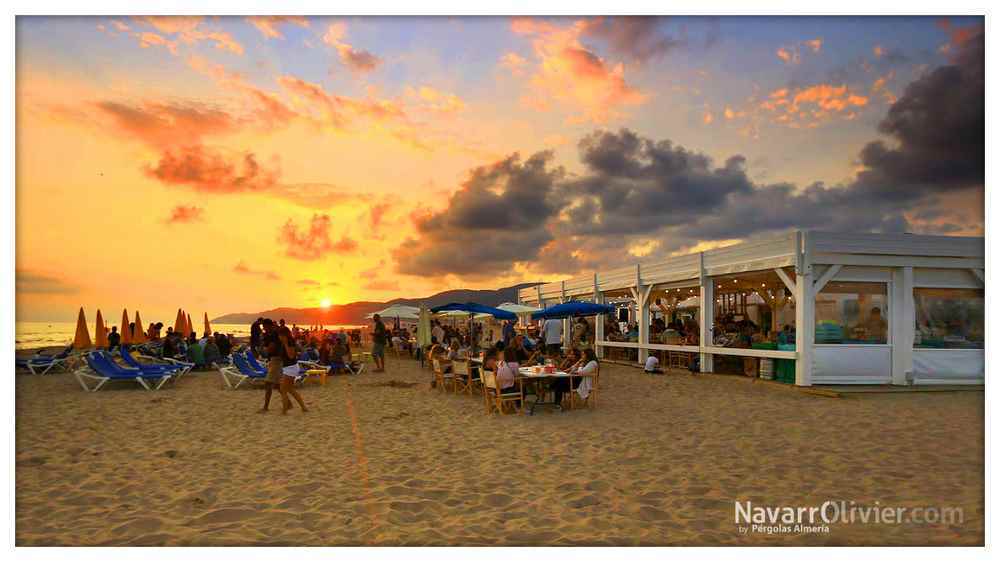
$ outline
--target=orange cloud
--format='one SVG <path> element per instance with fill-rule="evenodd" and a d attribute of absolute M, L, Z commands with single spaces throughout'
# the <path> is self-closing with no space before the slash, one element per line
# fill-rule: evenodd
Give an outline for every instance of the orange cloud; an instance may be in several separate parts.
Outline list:
<path fill-rule="evenodd" d="M 794 128 L 814 128 L 834 119 L 854 120 L 858 115 L 858 110 L 868 105 L 869 97 L 853 91 L 846 85 L 817 84 L 806 87 L 792 88 L 780 88 L 773 91 L 760 103 L 751 100 L 749 112 L 751 119 L 757 120 L 761 114 L 771 119 L 778 124 Z"/>
<path fill-rule="evenodd" d="M 421 103 L 421 107 L 425 110 L 441 114 L 447 114 L 456 113 L 465 109 L 465 103 L 457 95 L 440 91 L 428 86 L 422 86 L 418 88 L 407 87 L 405 93 L 409 96 L 416 99 Z"/>
<path fill-rule="evenodd" d="M 271 130 L 286 125 L 297 116 L 297 113 L 272 94 L 258 88 L 246 81 L 240 74 L 226 70 L 222 65 L 213 63 L 202 57 L 193 55 L 187 58 L 189 66 L 196 71 L 212 78 L 220 86 L 243 94 L 250 103 L 250 120 L 263 129 Z"/>
<path fill-rule="evenodd" d="M 873 83 L 871 90 L 871 95 L 880 95 L 890 104 L 896 103 L 896 97 L 887 87 L 888 82 L 894 79 L 895 75 L 895 71 L 889 71 L 886 75 L 878 77 Z"/>
<path fill-rule="evenodd" d="M 800 47 L 804 47 L 810 50 L 815 54 L 820 52 L 823 42 L 822 37 L 809 40 L 805 40 L 795 45 L 787 46 L 789 45 L 780 46 L 776 51 L 776 56 L 786 64 L 792 65 L 796 65 L 800 63 L 802 59 Z"/>
<path fill-rule="evenodd" d="M 514 18 L 510 26 L 515 34 L 533 36 L 532 44 L 538 63 L 529 82 L 535 94 L 566 105 L 583 114 L 573 120 L 585 120 L 597 123 L 604 123 L 619 116 L 619 107 L 642 104 L 649 96 L 625 82 L 623 63 L 611 64 L 580 43 L 580 37 L 588 28 L 587 20 L 580 20 L 567 27 L 560 27 L 535 19 Z M 545 107 L 545 103 L 534 103 L 537 108 Z"/>
<path fill-rule="evenodd" d="M 141 47 L 146 48 L 153 46 L 165 46 L 174 55 L 178 55 L 178 44 L 195 45 L 200 42 L 205 41 L 212 43 L 218 49 L 241 55 L 245 52 L 242 45 L 227 32 L 215 30 L 207 30 L 200 28 L 203 20 L 200 16 L 136 16 L 132 18 L 134 22 L 152 27 L 156 32 L 144 31 L 131 33 L 139 40 Z"/>
<path fill-rule="evenodd" d="M 373 71 L 384 61 L 380 58 L 366 50 L 357 49 L 342 40 L 346 35 L 346 25 L 342 21 L 330 25 L 323 37 L 323 41 L 336 49 L 342 63 L 354 72 L 359 73 L 365 73 Z"/>
<path fill-rule="evenodd" d="M 776 52 L 777 57 L 787 64 L 798 64 L 800 61 L 800 56 L 798 50 L 794 48 L 779 47 Z"/>
<path fill-rule="evenodd" d="M 373 230 L 378 230 L 382 223 L 383 218 L 391 207 L 390 203 L 378 203 L 373 205 L 369 208 L 368 219 L 369 227 Z"/>
<path fill-rule="evenodd" d="M 175 145 L 180 138 L 187 143 L 197 144 L 206 136 L 228 133 L 232 132 L 238 128 L 238 122 L 232 115 L 224 111 L 193 102 L 173 102 L 169 103 L 147 102 L 140 105 L 132 105 L 111 101 L 104 101 L 94 104 L 100 116 L 104 118 L 104 125 L 123 136 L 140 140 L 154 147 L 161 148 Z"/>
<path fill-rule="evenodd" d="M 331 216 L 324 214 L 314 214 L 307 229 L 300 229 L 291 218 L 280 228 L 278 241 L 285 245 L 285 255 L 292 258 L 305 261 L 312 261 L 317 260 L 330 253 L 344 254 L 354 252 L 358 247 L 358 242 L 344 235 L 335 243 L 331 238 L 330 234 L 331 224 Z"/>
<path fill-rule="evenodd" d="M 197 222 L 203 220 L 203 209 L 193 205 L 178 205 L 172 209 L 170 216 L 166 220 L 167 224 L 188 223 Z"/>
<path fill-rule="evenodd" d="M 300 16 L 250 16 L 245 19 L 259 30 L 267 39 L 283 39 L 284 37 L 278 28 L 280 25 L 289 24 L 297 25 L 301 27 L 309 27 L 310 24 L 307 18 Z"/>
<path fill-rule="evenodd" d="M 983 31 L 983 26 L 978 24 L 973 25 L 966 27 L 960 27 L 954 26 L 948 18 L 942 18 L 936 22 L 938 27 L 944 31 L 949 35 L 949 41 L 939 47 L 939 51 L 945 54 L 956 53 L 961 52 L 964 45 L 971 39 Z"/>
<path fill-rule="evenodd" d="M 231 154 L 197 145 L 165 150 L 156 166 L 144 166 L 147 175 L 164 183 L 190 187 L 198 191 L 222 193 L 233 193 L 247 191 L 257 191 L 269 189 L 276 184 L 280 173 L 276 165 L 266 167 L 259 164 L 254 153 Z"/>

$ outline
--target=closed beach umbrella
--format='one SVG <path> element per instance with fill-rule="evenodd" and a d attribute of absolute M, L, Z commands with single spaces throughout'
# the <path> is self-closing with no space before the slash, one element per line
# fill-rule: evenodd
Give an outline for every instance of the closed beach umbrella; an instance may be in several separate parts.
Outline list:
<path fill-rule="evenodd" d="M 108 347 L 108 340 L 107 333 L 101 311 L 98 309 L 96 318 L 95 335 L 95 339 L 94 346 L 99 349 Z"/>
<path fill-rule="evenodd" d="M 175 332 L 183 334 L 184 322 L 184 317 L 181 309 L 179 308 L 177 312 L 177 315 L 175 320 L 174 329 Z"/>
<path fill-rule="evenodd" d="M 136 344 L 145 343 L 147 340 L 145 332 L 140 316 L 139 312 L 140 311 L 136 310 L 135 315 L 135 331 L 133 335 L 132 342 Z"/>
<path fill-rule="evenodd" d="M 123 309 L 121 325 L 120 324 L 121 342 L 123 344 L 132 344 L 132 336 L 129 329 L 129 318 L 126 309 Z"/>
<path fill-rule="evenodd" d="M 212 334 L 212 333 L 208 317 L 206 312 L 204 315 L 204 331 L 206 335 L 208 335 Z"/>
<path fill-rule="evenodd" d="M 419 315 L 417 337 L 418 344 L 422 349 L 430 344 L 431 337 L 430 316 L 430 312 L 428 308 L 422 305 L 419 311 Z"/>
<path fill-rule="evenodd" d="M 83 308 L 81 307 L 79 311 L 75 335 L 73 345 L 74 349 L 82 350 L 91 348 L 92 344 L 87 325 Z"/>
<path fill-rule="evenodd" d="M 194 332 L 193 324 L 191 320 L 190 314 L 186 314 L 186 330 L 185 334 L 190 334 L 193 330 Z"/>

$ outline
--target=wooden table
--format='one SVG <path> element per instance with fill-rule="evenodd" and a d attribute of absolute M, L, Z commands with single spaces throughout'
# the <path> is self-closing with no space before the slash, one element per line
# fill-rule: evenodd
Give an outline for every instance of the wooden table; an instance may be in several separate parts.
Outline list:
<path fill-rule="evenodd" d="M 538 393 L 538 385 L 543 382 L 563 378 L 570 378 L 571 374 L 561 371 L 557 371 L 550 373 L 543 372 L 536 373 L 534 367 L 520 367 L 518 380 L 522 383 L 529 382 L 536 385 L 535 400 L 528 410 L 528 415 L 533 415 L 535 407 L 540 404 L 550 404 L 555 405 L 554 399 L 552 402 L 544 402 L 542 399 L 543 394 Z"/>

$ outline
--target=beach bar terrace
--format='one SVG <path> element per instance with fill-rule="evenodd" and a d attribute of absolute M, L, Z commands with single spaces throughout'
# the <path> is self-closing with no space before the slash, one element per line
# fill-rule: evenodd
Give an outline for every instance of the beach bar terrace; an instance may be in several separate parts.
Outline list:
<path fill-rule="evenodd" d="M 767 239 L 752 240 L 722 248 L 609 270 L 519 290 L 519 303 L 543 307 L 574 299 L 623 305 L 628 321 L 639 328 L 637 337 L 625 339 L 605 335 L 607 320 L 599 316 L 594 323 L 594 344 L 600 356 L 629 349 L 632 358 L 644 363 L 650 353 L 697 357 L 701 372 L 719 372 L 720 365 L 748 359 L 795 367 L 793 380 L 789 368 L 788 381 L 800 386 L 823 384 L 984 384 L 984 239 L 979 237 L 837 233 L 802 230 Z M 681 340 L 651 338 L 653 315 L 672 316 L 676 323 L 681 312 L 691 333 Z"/>

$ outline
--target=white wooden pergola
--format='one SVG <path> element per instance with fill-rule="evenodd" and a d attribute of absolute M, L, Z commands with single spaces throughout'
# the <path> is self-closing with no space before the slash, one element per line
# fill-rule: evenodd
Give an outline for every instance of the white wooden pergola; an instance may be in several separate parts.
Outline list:
<path fill-rule="evenodd" d="M 574 299 L 584 299 L 603 303 L 607 292 L 627 290 L 636 302 L 639 337 L 637 342 L 605 341 L 603 316 L 595 322 L 595 340 L 599 353 L 603 347 L 637 348 L 639 361 L 644 361 L 651 350 L 681 351 L 700 354 L 701 371 L 711 372 L 714 355 L 727 355 L 796 360 L 796 385 L 829 384 L 982 384 L 984 377 L 984 349 L 913 349 L 915 325 L 913 288 L 923 287 L 983 289 L 985 277 L 984 239 L 980 237 L 957 237 L 902 234 L 859 234 L 796 230 L 774 238 L 751 240 L 735 245 L 648 263 L 641 263 L 520 290 L 519 303 L 543 307 Z M 773 272 L 790 292 L 795 304 L 795 352 L 712 346 L 712 331 L 716 301 L 713 293 L 717 277 L 754 272 Z M 889 314 L 887 344 L 827 345 L 814 343 L 816 294 L 832 281 L 886 283 Z M 654 291 L 698 287 L 700 345 L 670 345 L 649 342 L 649 297 Z"/>

